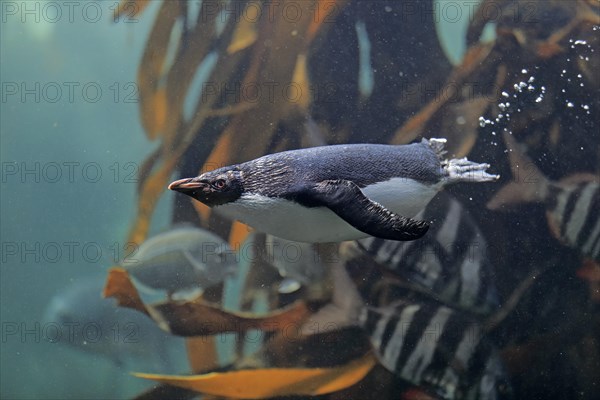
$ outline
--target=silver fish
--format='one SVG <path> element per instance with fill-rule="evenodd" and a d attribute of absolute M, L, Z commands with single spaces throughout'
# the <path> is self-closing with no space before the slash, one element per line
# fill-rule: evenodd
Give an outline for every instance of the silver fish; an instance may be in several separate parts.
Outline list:
<path fill-rule="evenodd" d="M 321 283 L 325 279 L 326 273 L 326 269 L 319 254 L 315 249 L 313 244 L 297 242 L 287 240 L 266 234 L 265 245 L 267 256 L 267 260 L 278 270 L 280 275 L 283 279 L 280 285 L 280 293 L 291 293 L 293 287 L 297 290 L 302 286 L 309 288 Z"/>
<path fill-rule="evenodd" d="M 182 339 L 168 334 L 160 329 L 149 317 L 137 311 L 128 308 L 118 307 L 114 299 L 105 299 L 101 297 L 105 276 L 98 276 L 77 280 L 52 298 L 45 312 L 44 320 L 48 328 L 51 323 L 57 333 L 52 338 L 51 342 L 66 345 L 85 353 L 96 354 L 106 357 L 119 366 L 132 362 L 141 363 L 159 371 L 167 371 L 174 365 L 177 348 L 184 349 L 184 343 Z"/>
<path fill-rule="evenodd" d="M 151 238 L 143 243 L 136 252 L 129 257 L 123 265 L 136 282 L 147 288 L 167 292 L 168 297 L 189 297 L 194 294 L 198 294 L 207 288 L 223 282 L 225 278 L 237 272 L 238 266 L 236 253 L 232 250 L 228 243 L 216 235 L 204 229 L 186 226 L 176 228 Z"/>
<path fill-rule="evenodd" d="M 360 240 L 349 245 L 353 250 L 366 255 L 374 260 L 379 266 L 403 278 L 419 289 L 447 304 L 475 313 L 486 314 L 498 307 L 500 303 L 498 293 L 494 283 L 494 268 L 487 255 L 487 243 L 477 224 L 459 201 L 445 193 L 439 193 L 416 218 L 420 220 L 432 221 L 428 234 L 418 241 L 406 242 L 391 241 L 373 237 Z"/>
<path fill-rule="evenodd" d="M 581 174 L 565 178 L 557 182 L 550 181 L 525 154 L 523 147 L 509 134 L 504 134 L 513 171 L 527 172 L 526 176 L 518 176 L 499 191 L 488 204 L 488 208 L 495 210 L 501 210 L 508 206 L 523 203 L 535 202 L 544 204 L 546 208 L 547 218 L 551 231 L 556 238 L 570 247 L 577 249 L 582 254 L 600 262 L 600 177 L 592 174 Z"/>

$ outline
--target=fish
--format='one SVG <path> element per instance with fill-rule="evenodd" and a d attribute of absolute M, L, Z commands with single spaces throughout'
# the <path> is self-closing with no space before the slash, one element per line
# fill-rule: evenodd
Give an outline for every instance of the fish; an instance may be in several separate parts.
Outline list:
<path fill-rule="evenodd" d="M 279 292 L 283 294 L 288 294 L 296 291 L 303 287 L 310 288 L 316 285 L 320 285 L 325 279 L 326 275 L 326 268 L 321 257 L 315 249 L 313 244 L 290 241 L 271 235 L 266 234 L 265 244 L 267 256 L 267 260 L 276 268 L 283 279 L 279 284 Z"/>
<path fill-rule="evenodd" d="M 189 298 L 200 294 L 206 289 L 221 283 L 227 278 L 237 273 L 238 268 L 237 255 L 227 242 L 209 231 L 191 226 L 179 226 L 168 231 L 151 238 L 141 244 L 138 250 L 132 254 L 123 262 L 123 266 L 142 290 L 166 292 L 169 298 Z"/>
<path fill-rule="evenodd" d="M 403 379 L 445 399 L 471 398 L 490 399 L 497 397 L 496 386 L 504 386 L 507 379 L 497 350 L 491 341 L 484 336 L 482 326 L 476 321 L 446 306 L 426 303 L 398 300 L 382 308 L 365 307 L 359 317 L 359 323 L 369 336 L 378 358 L 383 366 Z"/>
<path fill-rule="evenodd" d="M 591 174 L 578 174 L 564 178 L 557 182 L 549 180 L 537 167 L 531 159 L 526 156 L 524 148 L 509 134 L 505 133 L 504 137 L 509 153 L 510 161 L 514 171 L 527 172 L 527 176 L 516 176 L 514 180 L 500 189 L 488 203 L 487 207 L 492 210 L 504 211 L 511 206 L 527 203 L 540 203 L 544 205 L 548 224 L 551 232 L 560 242 L 579 251 L 584 256 L 600 262 L 600 176 Z"/>
<path fill-rule="evenodd" d="M 416 289 L 432 296 L 437 300 L 463 310 L 479 314 L 488 314 L 500 306 L 500 298 L 494 281 L 495 269 L 489 258 L 487 242 L 476 222 L 463 205 L 455 198 L 448 194 L 441 192 L 415 217 L 420 220 L 432 221 L 429 233 L 419 241 L 407 242 L 393 241 L 372 237 L 348 243 L 350 253 L 364 254 L 382 269 L 406 280 Z"/>
<path fill-rule="evenodd" d="M 57 334 L 52 337 L 52 343 L 57 343 L 87 354 L 105 357 L 119 367 L 135 364 L 139 365 L 143 364 L 159 371 L 167 371 L 177 364 L 177 351 L 184 348 L 184 341 L 161 330 L 148 316 L 129 308 L 118 307 L 115 300 L 101 297 L 104 281 L 104 276 L 89 276 L 75 281 L 52 297 L 44 313 L 45 326 L 55 326 Z"/>
<path fill-rule="evenodd" d="M 444 399 L 494 399 L 511 396 L 510 383 L 496 347 L 486 335 L 481 322 L 469 314 L 423 298 L 397 298 L 387 304 L 367 304 L 361 297 L 342 263 L 333 263 L 331 273 L 334 286 L 332 301 L 311 316 L 302 328 L 304 333 L 314 332 L 316 328 L 338 329 L 350 326 L 357 326 L 366 334 L 381 365 L 400 378 Z"/>

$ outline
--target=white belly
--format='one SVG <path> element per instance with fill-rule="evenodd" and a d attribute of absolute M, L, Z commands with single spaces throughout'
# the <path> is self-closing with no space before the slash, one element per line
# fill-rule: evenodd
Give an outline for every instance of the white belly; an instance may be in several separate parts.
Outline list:
<path fill-rule="evenodd" d="M 325 207 L 306 208 L 292 201 L 253 194 L 246 194 L 235 202 L 215 207 L 216 211 L 221 212 L 229 218 L 239 220 L 256 229 L 285 239 L 302 242 L 336 242 L 364 238 L 370 236 L 356 229 L 339 217 L 332 211 Z M 362 189 L 363 193 L 371 199 L 381 204 L 392 212 L 409 217 L 415 216 L 420 210 L 424 208 L 437 192 L 437 188 L 424 185 L 413 180 L 401 178 L 394 178 L 388 181 L 368 186 Z"/>
<path fill-rule="evenodd" d="M 432 199 L 441 187 L 441 184 L 428 186 L 414 180 L 406 178 L 393 178 L 387 181 L 367 186 L 362 189 L 363 193 L 372 200 L 381 204 L 389 210 L 397 214 L 407 217 L 413 217 L 421 211 Z"/>

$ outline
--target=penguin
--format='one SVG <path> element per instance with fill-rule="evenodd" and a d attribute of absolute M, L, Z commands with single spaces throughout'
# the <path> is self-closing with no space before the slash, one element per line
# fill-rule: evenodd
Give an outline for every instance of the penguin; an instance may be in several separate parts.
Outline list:
<path fill-rule="evenodd" d="M 496 180 L 499 176 L 486 173 L 489 164 L 478 164 L 464 158 L 447 160 L 443 158 L 446 139 L 431 139 L 407 145 L 362 144 L 329 145 L 274 153 L 244 163 L 220 168 L 193 178 L 180 179 L 171 183 L 167 188 L 185 194 L 222 213 L 229 218 L 238 220 L 260 231 L 292 241 L 317 243 L 353 240 L 371 236 L 391 240 L 406 241 L 419 239 L 428 231 L 429 222 L 412 219 L 434 196 L 445 185 L 457 182 L 483 182 Z"/>

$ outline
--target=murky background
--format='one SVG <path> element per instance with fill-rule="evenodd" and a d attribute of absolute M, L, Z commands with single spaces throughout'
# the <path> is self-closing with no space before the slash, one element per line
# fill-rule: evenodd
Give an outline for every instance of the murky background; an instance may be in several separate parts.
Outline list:
<path fill-rule="evenodd" d="M 230 243 L 234 251 L 247 244 L 247 228 L 232 225 L 165 189 L 169 181 L 197 174 L 198 171 L 247 160 L 275 151 L 325 143 L 409 143 L 422 137 L 447 137 L 449 155 L 492 164 L 490 171 L 503 175 L 499 184 L 459 185 L 448 190 L 471 215 L 493 270 L 487 278 L 494 283 L 483 297 L 515 301 L 488 334 L 505 362 L 514 398 L 596 398 L 599 396 L 598 258 L 581 251 L 598 223 L 597 196 L 585 204 L 570 207 L 587 232 L 574 244 L 560 238 L 539 201 L 518 202 L 515 209 L 500 201 L 494 211 L 485 206 L 507 182 L 516 167 L 509 161 L 502 133 L 512 131 L 536 166 L 520 169 L 522 180 L 540 181 L 535 168 L 553 182 L 579 174 L 572 182 L 598 182 L 600 134 L 598 133 L 598 2 L 485 2 L 489 13 L 499 13 L 496 21 L 473 27 L 474 22 L 497 17 L 475 14 L 476 2 L 440 0 L 427 3 L 432 12 L 412 1 L 331 2 L 322 15 L 297 24 L 291 13 L 256 22 L 251 14 L 237 15 L 237 25 L 218 13 L 213 27 L 220 34 L 207 34 L 198 26 L 211 25 L 199 17 L 210 2 L 193 1 L 166 11 L 161 1 L 154 0 L 142 12 L 143 1 L 118 14 L 118 2 L 3 1 L 0 5 L 1 130 L 1 338 L 0 397 L 7 399 L 131 398 L 154 384 L 130 375 L 132 371 L 173 375 L 212 370 L 232 364 L 265 367 L 250 356 L 262 349 L 265 336 L 250 329 L 244 341 L 221 331 L 201 352 L 215 352 L 198 364 L 190 366 L 184 339 L 158 330 L 156 322 L 136 311 L 113 307 L 112 300 L 100 300 L 109 268 L 136 257 L 144 240 L 175 228 L 183 229 L 174 239 L 164 238 L 148 248 L 177 252 L 179 263 L 193 270 L 195 254 L 179 246 L 188 240 L 192 250 L 197 243 Z M 251 252 L 239 251 L 234 274 L 214 275 L 202 287 L 187 286 L 179 274 L 173 292 L 159 299 L 189 299 L 203 291 L 205 298 L 226 309 L 262 313 L 294 304 L 328 298 L 321 287 L 327 276 L 315 265 L 296 264 L 264 272 Z M 313 93 L 275 106 L 272 101 L 244 102 L 244 93 L 221 94 L 221 83 L 294 82 Z M 415 399 L 416 389 L 382 369 L 337 398 L 358 398 L 363 393 Z M 284 351 L 257 358 L 267 366 L 292 366 L 296 359 Z M 319 366 L 319 351 L 304 348 L 299 366 Z M 163 20 L 183 15 L 161 38 L 150 35 Z M 194 238 L 187 228 L 203 226 L 223 239 Z M 415 275 L 426 260 L 407 258 L 402 268 Z M 445 299 L 435 286 L 426 293 L 439 304 L 461 307 Z M 338 339 L 340 346 L 360 349 L 347 335 Z M 323 353 L 323 366 L 337 365 L 342 361 Z M 164 284 L 171 276 L 143 281 L 148 286 Z M 275 43 L 277 55 L 256 50 Z M 213 271 L 225 271 L 222 258 L 212 264 Z M 243 2 L 230 4 L 232 14 L 244 9 Z M 158 299 L 139 290 L 146 305 Z M 360 288 L 365 297 L 376 297 L 369 286 Z M 467 27 L 482 34 L 468 40 Z M 438 222 L 454 214 L 438 214 Z M 204 289 L 220 284 L 215 292 Z M 163 61 L 158 67 L 147 60 Z"/>

